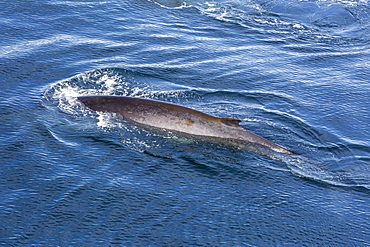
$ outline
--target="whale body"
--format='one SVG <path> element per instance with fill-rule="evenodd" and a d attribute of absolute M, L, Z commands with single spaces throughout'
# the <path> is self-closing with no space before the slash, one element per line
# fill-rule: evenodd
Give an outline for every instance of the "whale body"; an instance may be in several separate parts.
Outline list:
<path fill-rule="evenodd" d="M 200 137 L 207 137 L 213 139 L 221 139 L 241 144 L 250 150 L 263 155 L 270 156 L 268 151 L 292 155 L 294 153 L 240 127 L 238 123 L 242 121 L 234 118 L 221 118 L 213 116 L 185 107 L 173 104 L 152 100 L 140 98 L 121 96 L 81 96 L 77 99 L 92 110 L 99 112 L 108 112 L 120 114 L 124 119 L 133 121 L 137 123 L 153 127 L 175 131 Z"/>

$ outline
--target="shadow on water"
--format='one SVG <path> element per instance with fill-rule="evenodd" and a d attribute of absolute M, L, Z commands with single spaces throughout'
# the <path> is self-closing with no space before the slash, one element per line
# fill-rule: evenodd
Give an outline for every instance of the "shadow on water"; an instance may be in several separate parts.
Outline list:
<path fill-rule="evenodd" d="M 120 144 L 155 158 L 172 159 L 178 151 L 196 155 L 185 156 L 181 159 L 187 163 L 198 164 L 199 154 L 225 164 L 237 164 L 240 168 L 245 162 L 245 152 L 242 147 L 213 141 L 200 140 L 168 131 L 159 131 L 132 124 L 125 121 L 113 114 L 98 114 L 85 108 L 75 97 L 82 95 L 118 95 L 138 97 L 160 100 L 175 103 L 193 108 L 204 112 L 222 117 L 235 117 L 246 120 L 242 126 L 262 136 L 288 148 L 293 146 L 291 142 L 296 143 L 296 147 L 290 150 L 300 155 L 288 155 L 271 152 L 263 154 L 283 164 L 273 165 L 269 162 L 261 161 L 262 166 L 273 169 L 290 172 L 300 177 L 306 178 L 337 186 L 370 189 L 370 177 L 369 158 L 370 148 L 366 146 L 342 143 L 335 136 L 331 136 L 331 143 L 324 145 L 320 138 L 331 135 L 317 129 L 294 115 L 276 111 L 271 111 L 266 107 L 259 107 L 259 103 L 279 99 L 292 106 L 299 103 L 283 96 L 251 91 L 218 91 L 213 89 L 188 87 L 176 84 L 146 75 L 122 69 L 102 69 L 88 72 L 53 84 L 45 90 L 43 104 L 50 111 L 54 111 L 55 118 L 70 118 L 69 122 L 73 125 L 73 121 L 83 122 L 84 130 L 93 133 L 97 126 L 100 134 L 105 133 L 113 140 L 107 142 L 118 144 L 116 139 L 118 133 Z M 47 127 L 51 133 L 58 133 L 58 123 Z M 208 165 L 202 165 L 203 169 L 212 170 Z M 103 139 L 107 143 L 106 138 L 95 137 L 95 139 Z M 61 141 L 63 136 L 57 136 Z M 82 131 L 80 126 L 78 131 Z M 113 132 L 112 136 L 108 135 Z"/>

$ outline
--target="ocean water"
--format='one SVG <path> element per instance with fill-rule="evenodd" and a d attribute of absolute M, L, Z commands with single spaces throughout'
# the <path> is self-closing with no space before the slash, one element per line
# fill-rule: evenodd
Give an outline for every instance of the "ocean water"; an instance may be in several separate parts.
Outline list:
<path fill-rule="evenodd" d="M 0 246 L 370 246 L 370 3 L 366 0 L 269 0 L 120 0 L 78 0 L 0 1 L 0 220 Z M 298 155 L 274 160 L 245 150 L 177 135 L 170 132 L 156 132 L 124 121 L 115 115 L 95 113 L 86 108 L 75 98 L 80 95 L 121 95 L 154 99 L 186 106 L 215 116 L 240 118 L 242 127 L 292 151 Z"/>

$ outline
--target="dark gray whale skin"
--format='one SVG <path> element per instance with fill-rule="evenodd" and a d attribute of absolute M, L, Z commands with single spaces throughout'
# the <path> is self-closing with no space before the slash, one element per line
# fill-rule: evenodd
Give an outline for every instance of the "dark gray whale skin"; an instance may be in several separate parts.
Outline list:
<path fill-rule="evenodd" d="M 238 123 L 242 121 L 234 118 L 222 118 L 216 117 L 188 108 L 168 103 L 152 100 L 132 97 L 120 96 L 81 96 L 77 99 L 92 110 L 99 112 L 108 112 L 120 114 L 124 119 L 133 121 L 137 123 L 162 129 L 170 130 L 205 138 L 227 140 L 237 144 L 262 155 L 270 156 L 269 152 L 293 155 L 294 153 L 240 127 Z"/>

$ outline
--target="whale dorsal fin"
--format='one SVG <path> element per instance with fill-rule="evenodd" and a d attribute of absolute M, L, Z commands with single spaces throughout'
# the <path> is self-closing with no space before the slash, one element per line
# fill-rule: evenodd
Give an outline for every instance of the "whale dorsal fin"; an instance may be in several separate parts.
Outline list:
<path fill-rule="evenodd" d="M 239 127 L 239 124 L 242 120 L 234 118 L 221 118 L 221 121 L 225 124 L 229 126 Z"/>

